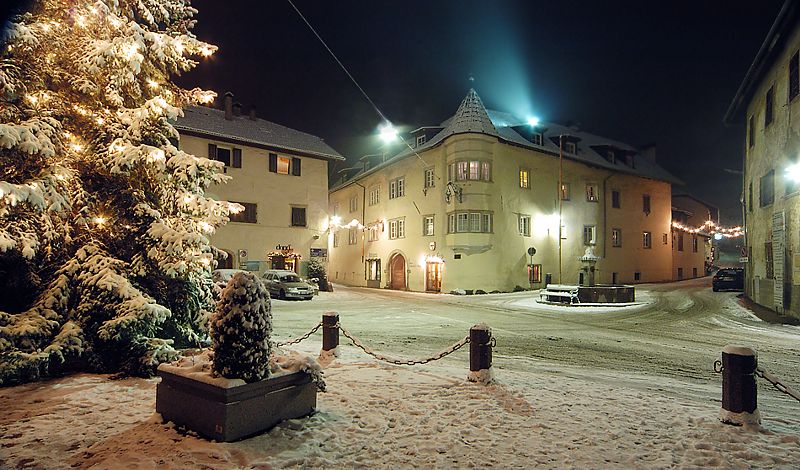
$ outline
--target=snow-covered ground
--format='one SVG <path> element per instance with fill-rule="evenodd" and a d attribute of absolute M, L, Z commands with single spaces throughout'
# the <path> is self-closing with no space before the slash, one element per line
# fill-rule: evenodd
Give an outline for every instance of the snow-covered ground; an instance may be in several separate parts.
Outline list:
<path fill-rule="evenodd" d="M 325 369 L 328 392 L 318 395 L 318 413 L 308 418 L 290 421 L 261 436 L 234 443 L 213 443 L 180 432 L 154 415 L 155 379 L 111 380 L 106 376 L 84 374 L 0 390 L 0 468 L 414 468 L 668 468 L 796 468 L 800 458 L 800 404 L 762 384 L 759 390 L 763 427 L 748 430 L 718 423 L 720 379 L 710 368 L 727 342 L 755 344 L 762 364 L 795 388 L 800 384 L 800 329 L 760 322 L 737 304 L 734 294 L 712 292 L 700 281 L 638 288 L 637 296 L 647 305 L 604 311 L 538 308 L 526 293 L 458 297 L 342 288 L 308 302 L 275 301 L 273 314 L 277 339 L 293 338 L 311 328 L 326 309 L 339 311 L 343 325 L 379 352 L 400 356 L 426 356 L 464 337 L 471 325 L 486 320 L 498 339 L 494 360 L 496 384 L 487 386 L 467 382 L 468 356 L 465 349 L 425 366 L 403 367 L 376 362 L 342 340 L 341 357 Z M 320 340 L 318 333 L 295 348 L 310 353 L 319 352 Z"/>

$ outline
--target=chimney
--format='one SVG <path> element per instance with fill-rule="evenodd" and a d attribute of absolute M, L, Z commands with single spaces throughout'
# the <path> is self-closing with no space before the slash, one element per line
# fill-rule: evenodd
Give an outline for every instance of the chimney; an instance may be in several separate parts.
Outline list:
<path fill-rule="evenodd" d="M 233 94 L 229 91 L 224 94 L 224 102 L 225 120 L 233 120 Z"/>
<path fill-rule="evenodd" d="M 233 104 L 233 115 L 237 117 L 240 116 L 241 116 L 242 107 L 241 103 L 237 102 Z"/>
<path fill-rule="evenodd" d="M 255 121 L 257 120 L 256 113 L 256 107 L 253 105 L 250 110 L 249 115 L 249 119 L 253 121 Z"/>
<path fill-rule="evenodd" d="M 643 146 L 639 149 L 639 153 L 644 157 L 651 161 L 651 162 L 656 163 L 656 143 L 651 143 L 653 144 L 648 144 Z"/>

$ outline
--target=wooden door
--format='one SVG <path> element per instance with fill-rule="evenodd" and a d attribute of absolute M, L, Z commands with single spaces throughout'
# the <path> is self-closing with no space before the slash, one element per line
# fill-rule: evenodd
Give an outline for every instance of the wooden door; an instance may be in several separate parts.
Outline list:
<path fill-rule="evenodd" d="M 433 292 L 441 292 L 441 283 L 442 263 L 430 262 L 426 262 L 426 290 Z"/>
<path fill-rule="evenodd" d="M 390 287 L 393 289 L 406 289 L 406 265 L 404 257 L 401 255 L 397 255 L 392 258 L 391 265 L 391 278 Z"/>

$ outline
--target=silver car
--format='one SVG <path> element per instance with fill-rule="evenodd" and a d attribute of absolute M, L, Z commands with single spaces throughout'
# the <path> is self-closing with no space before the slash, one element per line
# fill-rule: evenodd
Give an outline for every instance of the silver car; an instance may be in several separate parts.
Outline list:
<path fill-rule="evenodd" d="M 297 274 L 292 271 L 284 270 L 268 270 L 263 275 L 264 283 L 272 296 L 282 299 L 298 299 L 309 300 L 313 298 L 314 290 L 310 284 L 302 280 Z"/>

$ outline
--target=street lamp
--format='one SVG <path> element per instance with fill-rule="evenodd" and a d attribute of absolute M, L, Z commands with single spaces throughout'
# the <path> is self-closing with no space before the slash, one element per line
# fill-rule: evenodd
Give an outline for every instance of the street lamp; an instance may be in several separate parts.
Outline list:
<path fill-rule="evenodd" d="M 532 126 L 530 127 L 535 127 L 539 125 L 540 121 L 539 118 L 535 117 L 529 117 L 527 120 L 528 125 Z"/>
<path fill-rule="evenodd" d="M 396 140 L 398 136 L 398 132 L 397 131 L 390 122 L 387 121 L 379 126 L 379 135 L 382 141 L 386 144 L 388 144 Z"/>
<path fill-rule="evenodd" d="M 796 163 L 786 168 L 785 172 L 785 176 L 789 179 L 796 183 L 800 182 L 800 163 Z"/>

